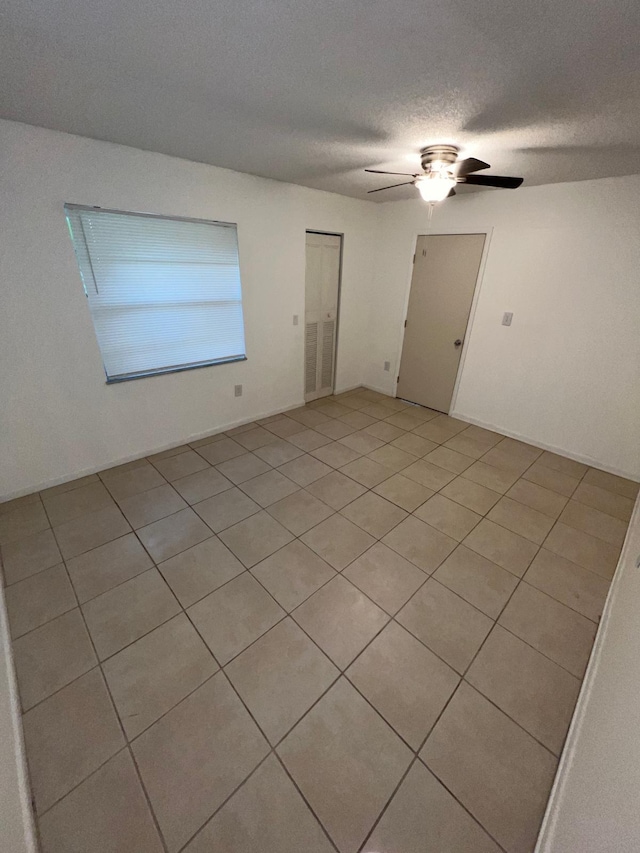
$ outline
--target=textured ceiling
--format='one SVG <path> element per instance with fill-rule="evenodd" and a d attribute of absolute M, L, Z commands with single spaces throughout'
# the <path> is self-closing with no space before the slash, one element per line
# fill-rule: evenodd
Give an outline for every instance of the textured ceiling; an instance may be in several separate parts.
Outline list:
<path fill-rule="evenodd" d="M 364 174 L 364 167 L 416 171 L 418 149 L 431 142 L 450 142 L 491 163 L 493 173 L 524 176 L 527 185 L 640 173 L 640 1 L 632 0 L 438 0 L 228 0 L 10 0 L 0 15 L 0 116 L 362 198 L 368 189 L 385 185 L 384 177 Z M 416 192 L 411 186 L 368 197 L 376 202 L 411 197 Z"/>

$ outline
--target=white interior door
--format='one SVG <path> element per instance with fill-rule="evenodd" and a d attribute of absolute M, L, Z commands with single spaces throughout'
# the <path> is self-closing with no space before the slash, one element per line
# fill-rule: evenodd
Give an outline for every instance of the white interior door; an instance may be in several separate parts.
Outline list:
<path fill-rule="evenodd" d="M 306 233 L 305 314 L 305 400 L 309 401 L 329 395 L 333 392 L 340 273 L 341 237 L 337 235 L 312 232 Z"/>
<path fill-rule="evenodd" d="M 417 243 L 396 396 L 445 413 L 449 412 L 485 241 L 486 234 L 420 235 Z"/>

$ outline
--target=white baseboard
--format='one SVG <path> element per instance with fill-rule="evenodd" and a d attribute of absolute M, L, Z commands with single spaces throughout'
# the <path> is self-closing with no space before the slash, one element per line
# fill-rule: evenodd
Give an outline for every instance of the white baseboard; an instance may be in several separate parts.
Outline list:
<path fill-rule="evenodd" d="M 638 474 L 613 467 L 601 461 L 565 448 L 545 443 L 537 439 L 476 418 L 456 410 L 452 410 L 449 416 L 458 418 L 467 422 L 535 446 L 543 450 L 549 451 L 606 472 L 635 481 L 640 481 Z"/>
<path fill-rule="evenodd" d="M 196 441 L 257 420 L 279 414 L 283 414 L 304 405 L 304 400 L 299 400 L 280 408 L 257 414 L 249 418 L 245 418 L 218 426 L 214 429 L 190 435 L 179 441 L 172 442 L 157 446 L 142 453 L 129 454 L 96 466 L 91 466 L 61 477 L 55 478 L 0 496 L 0 503 L 31 494 L 99 472 L 141 458 L 165 451 L 184 444 Z"/>

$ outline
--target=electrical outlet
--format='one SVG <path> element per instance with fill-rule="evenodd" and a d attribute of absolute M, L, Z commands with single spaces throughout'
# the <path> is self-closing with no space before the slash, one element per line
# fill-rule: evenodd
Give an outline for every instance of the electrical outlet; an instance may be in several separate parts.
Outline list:
<path fill-rule="evenodd" d="M 235 393 L 235 397 L 241 397 L 243 392 L 243 388 L 242 384 L 236 384 L 234 388 Z"/>
<path fill-rule="evenodd" d="M 384 371 L 389 372 L 390 370 L 390 361 L 385 361 L 384 364 Z"/>
<path fill-rule="evenodd" d="M 512 322 L 513 314 L 512 312 L 506 312 L 503 314 L 502 325 L 506 326 L 510 326 Z"/>
<path fill-rule="evenodd" d="M 299 322 L 299 315 L 293 315 L 293 324 L 294 326 L 298 326 Z"/>

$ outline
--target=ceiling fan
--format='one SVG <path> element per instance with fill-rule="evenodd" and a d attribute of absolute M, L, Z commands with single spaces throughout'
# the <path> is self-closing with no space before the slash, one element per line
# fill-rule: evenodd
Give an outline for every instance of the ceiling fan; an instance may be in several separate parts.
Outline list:
<path fill-rule="evenodd" d="M 370 173 L 396 175 L 412 177 L 412 181 L 367 191 L 371 193 L 409 184 L 416 186 L 425 201 L 433 203 L 455 195 L 455 184 L 463 184 L 513 189 L 518 188 L 523 182 L 523 178 L 472 174 L 491 167 L 489 164 L 475 158 L 469 158 L 458 161 L 459 148 L 452 145 L 431 145 L 421 150 L 422 173 L 405 173 L 391 172 L 372 169 L 364 169 Z"/>

